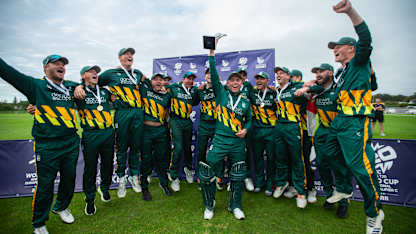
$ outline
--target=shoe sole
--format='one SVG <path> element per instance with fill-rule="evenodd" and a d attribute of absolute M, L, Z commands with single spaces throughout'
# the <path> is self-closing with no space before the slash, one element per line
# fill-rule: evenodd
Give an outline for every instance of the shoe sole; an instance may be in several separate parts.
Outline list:
<path fill-rule="evenodd" d="M 133 185 L 133 182 L 131 178 L 130 180 L 131 177 L 129 177 L 128 180 L 132 186 L 133 191 L 135 191 L 137 193 L 141 193 L 142 191 L 141 187 L 140 189 L 136 189 Z"/>
<path fill-rule="evenodd" d="M 95 215 L 97 210 L 95 205 L 94 203 L 94 207 L 95 209 L 93 214 L 88 214 L 87 209 L 87 205 L 85 206 L 84 213 L 88 216 L 90 216 Z"/>
<path fill-rule="evenodd" d="M 102 201 L 106 203 L 111 201 L 111 198 L 107 200 L 105 200 L 102 192 L 100 188 L 96 191 L 100 194 L 100 196 Z"/>
<path fill-rule="evenodd" d="M 276 200 L 277 199 L 282 196 L 284 192 L 287 188 L 289 186 L 288 182 L 284 187 L 283 185 L 282 192 L 280 195 L 276 196 L 275 197 L 274 193 L 273 191 L 273 196 Z"/>
<path fill-rule="evenodd" d="M 60 218 L 63 223 L 70 224 L 74 223 L 75 220 L 71 222 L 67 222 L 65 221 L 60 217 Z M 53 213 L 60 216 L 59 213 L 57 211 L 53 210 L 52 209 L 52 213 Z"/>

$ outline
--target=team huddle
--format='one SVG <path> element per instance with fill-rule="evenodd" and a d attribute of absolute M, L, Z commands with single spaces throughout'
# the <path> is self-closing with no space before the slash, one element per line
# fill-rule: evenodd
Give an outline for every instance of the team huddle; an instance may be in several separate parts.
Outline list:
<path fill-rule="evenodd" d="M 313 144 L 315 148 L 317 165 L 326 197 L 324 208 L 329 210 L 338 202 L 337 215 L 340 219 L 348 216 L 349 199 L 352 195 L 352 177 L 356 179 L 364 199 L 364 207 L 367 218 L 367 233 L 381 233 L 384 216 L 380 201 L 380 190 L 375 169 L 375 156 L 371 146 L 371 127 L 368 119 L 375 113 L 371 104 L 372 93 L 377 87 L 370 60 L 371 50 L 371 35 L 367 25 L 347 0 L 343 0 L 333 7 L 335 13 L 347 13 L 353 24 L 359 41 L 346 36 L 327 45 L 343 68 L 336 75 L 332 66 L 326 63 L 312 68 L 311 72 L 317 76 L 315 80 L 305 83 L 299 70 L 279 66 L 274 69 L 276 86 L 269 86 L 271 75 L 263 71 L 255 75 L 256 86 L 247 81 L 247 72 L 242 69 L 229 73 L 224 86 L 217 72 L 214 49 L 209 51 L 209 66 L 205 71 L 205 83 L 199 87 L 192 86 L 197 75 L 191 72 L 184 73 L 180 82 L 170 84 L 171 77 L 157 73 L 148 78 L 139 70 L 133 68 L 134 48 L 123 48 L 119 52 L 120 67 L 101 72 L 100 66 L 86 66 L 81 69 L 81 83 L 63 80 L 68 59 L 59 55 L 49 55 L 42 61 L 45 75 L 41 80 L 20 73 L 0 59 L 0 76 L 26 96 L 32 105 L 28 109 L 34 116 L 32 134 L 35 140 L 35 157 L 38 182 L 33 197 L 33 225 L 35 233 L 47 233 L 46 224 L 53 199 L 54 181 L 59 171 L 60 179 L 58 194 L 52 212 L 58 214 L 65 223 L 74 223 L 74 218 L 68 208 L 74 193 L 76 170 L 80 142 L 84 158 L 83 189 L 85 195 L 85 215 L 94 215 L 97 210 L 94 202 L 97 191 L 104 202 L 111 201 L 109 190 L 113 170 L 114 150 L 116 155 L 118 183 L 117 196 L 123 199 L 126 195 L 126 185 L 128 180 L 136 193 L 141 193 L 144 201 L 152 200 L 149 185 L 154 168 L 159 178 L 159 185 L 165 195 L 170 196 L 180 191 L 180 161 L 183 153 L 184 169 L 187 183 L 193 183 L 196 177 L 205 208 L 204 219 L 212 219 L 214 215 L 216 191 L 226 187 L 230 194 L 228 209 L 236 219 L 245 219 L 242 203 L 243 190 L 254 192 L 264 191 L 265 196 L 296 198 L 297 207 L 303 209 L 309 204 L 317 201 L 309 155 Z M 197 163 L 194 168 L 191 150 L 193 123 L 191 119 L 192 106 L 200 105 L 201 112 L 197 133 Z M 319 124 L 314 134 L 308 122 L 307 111 L 308 105 L 315 105 Z M 76 109 L 83 129 L 81 142 L 77 134 Z M 96 183 L 97 166 L 99 157 L 101 182 L 97 189 Z M 255 170 L 255 176 L 250 179 L 249 172 Z"/>

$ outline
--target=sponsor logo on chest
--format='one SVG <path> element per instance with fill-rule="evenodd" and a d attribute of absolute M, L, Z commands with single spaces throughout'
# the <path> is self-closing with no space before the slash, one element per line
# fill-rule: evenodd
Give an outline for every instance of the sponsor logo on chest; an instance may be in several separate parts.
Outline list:
<path fill-rule="evenodd" d="M 121 84 L 125 84 L 136 85 L 127 77 L 122 77 L 124 78 L 120 78 L 120 82 Z"/>
<path fill-rule="evenodd" d="M 333 101 L 329 98 L 320 98 L 316 100 L 316 104 L 319 105 L 329 105 L 333 104 Z"/>
<path fill-rule="evenodd" d="M 161 101 L 163 101 L 163 98 L 156 94 L 152 91 L 147 91 L 147 96 L 154 99 Z"/>
<path fill-rule="evenodd" d="M 72 98 L 68 95 L 61 93 L 52 92 L 51 95 L 53 101 L 70 101 L 71 99 Z"/>

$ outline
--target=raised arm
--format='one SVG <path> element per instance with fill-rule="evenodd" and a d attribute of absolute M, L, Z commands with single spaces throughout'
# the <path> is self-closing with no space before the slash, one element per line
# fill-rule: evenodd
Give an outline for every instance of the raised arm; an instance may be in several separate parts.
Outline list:
<path fill-rule="evenodd" d="M 34 104 L 35 90 L 34 86 L 35 78 L 23 74 L 18 71 L 9 65 L 2 59 L 0 57 L 0 75 L 3 79 L 14 87 L 28 98 L 29 102 L 30 103 Z"/>
<path fill-rule="evenodd" d="M 372 40 L 370 32 L 367 25 L 361 17 L 357 12 L 352 6 L 349 0 L 343 0 L 333 7 L 333 10 L 337 13 L 343 13 L 347 14 L 351 21 L 359 38 L 355 48 L 355 54 L 354 59 L 356 63 L 361 64 L 367 64 L 372 51 L 372 47 L 371 44 Z"/>
<path fill-rule="evenodd" d="M 211 81 L 214 91 L 215 95 L 217 96 L 224 88 L 221 83 L 220 81 L 216 67 L 216 62 L 213 53 L 212 56 L 210 51 L 209 62 L 211 79 Z M 211 51 L 213 51 L 212 49 Z"/>

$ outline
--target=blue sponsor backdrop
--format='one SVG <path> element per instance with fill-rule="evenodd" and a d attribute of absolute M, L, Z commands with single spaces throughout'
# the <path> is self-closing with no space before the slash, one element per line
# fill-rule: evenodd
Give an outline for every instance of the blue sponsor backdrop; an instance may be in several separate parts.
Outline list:
<path fill-rule="evenodd" d="M 377 139 L 373 141 L 372 146 L 376 153 L 376 168 L 378 175 L 382 194 L 381 195 L 382 203 L 412 207 L 416 208 L 416 173 L 414 173 L 416 166 L 416 140 L 399 140 Z M 0 141 L 0 179 L 0 198 L 26 196 L 32 196 L 36 183 L 35 163 L 34 159 L 33 144 L 32 140 L 16 140 L 12 141 Z M 83 156 L 81 152 L 78 160 L 75 192 L 82 191 Z M 319 180 L 319 175 L 316 170 L 316 176 L 315 186 L 322 196 L 322 187 Z M 353 200 L 361 200 L 362 197 L 357 186 L 355 184 Z M 114 172 L 112 189 L 116 187 L 117 177 Z M 315 163 L 315 157 L 312 151 L 311 159 L 313 166 Z M 99 171 L 97 177 L 97 183 L 99 183 Z M 57 185 L 59 181 L 59 175 L 55 184 Z"/>

